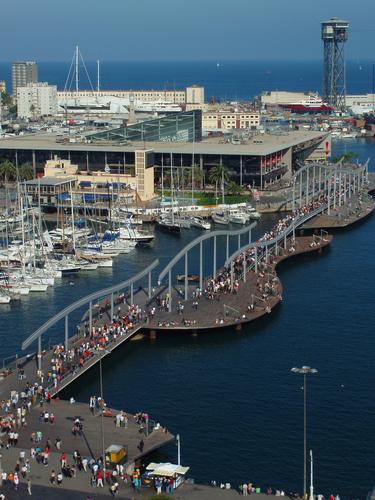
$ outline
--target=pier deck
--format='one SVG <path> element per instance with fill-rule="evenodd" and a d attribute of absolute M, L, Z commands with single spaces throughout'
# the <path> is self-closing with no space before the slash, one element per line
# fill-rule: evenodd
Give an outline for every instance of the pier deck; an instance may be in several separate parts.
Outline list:
<path fill-rule="evenodd" d="M 158 310 L 154 318 L 144 325 L 144 329 L 153 330 L 173 330 L 194 331 L 233 327 L 240 329 L 243 324 L 253 321 L 267 314 L 282 300 L 282 285 L 276 274 L 276 268 L 279 263 L 295 255 L 320 251 L 331 243 L 332 237 L 328 235 L 313 247 L 314 236 L 296 237 L 292 252 L 292 243 L 288 241 L 287 249 L 279 249 L 282 253 L 278 256 L 272 256 L 272 260 L 267 269 L 267 275 L 262 280 L 253 270 L 247 273 L 246 282 L 241 281 L 238 293 L 219 294 L 219 300 L 210 300 L 203 297 L 199 301 L 198 310 L 193 309 L 193 299 L 184 302 L 184 314 L 179 314 L 176 308 L 171 312 Z M 271 277 L 274 281 L 275 294 L 269 295 L 265 301 L 256 298 L 260 295 L 257 286 L 257 281 L 264 285 Z M 176 286 L 173 290 L 175 305 L 181 298 L 180 290 Z M 247 310 L 254 294 L 254 310 Z M 182 320 L 187 320 L 195 323 L 185 327 Z M 192 292 L 197 287 L 191 287 Z"/>
<path fill-rule="evenodd" d="M 344 228 L 349 226 L 364 219 L 373 213 L 375 207 L 372 199 L 365 200 L 360 206 L 358 197 L 353 197 L 349 205 L 344 205 L 331 210 L 330 216 L 326 213 L 317 216 L 306 223 L 300 229 L 335 229 Z"/>

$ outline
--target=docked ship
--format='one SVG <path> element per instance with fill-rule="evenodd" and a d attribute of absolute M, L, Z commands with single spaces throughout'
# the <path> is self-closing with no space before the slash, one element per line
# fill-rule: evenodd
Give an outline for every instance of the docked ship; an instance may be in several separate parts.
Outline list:
<path fill-rule="evenodd" d="M 322 100 L 319 95 L 315 94 L 309 94 L 306 98 L 296 102 L 286 103 L 279 103 L 278 106 L 282 108 L 290 110 L 292 112 L 301 114 L 310 113 L 310 114 L 317 113 L 328 113 L 332 112 L 334 108 L 329 105 Z"/>

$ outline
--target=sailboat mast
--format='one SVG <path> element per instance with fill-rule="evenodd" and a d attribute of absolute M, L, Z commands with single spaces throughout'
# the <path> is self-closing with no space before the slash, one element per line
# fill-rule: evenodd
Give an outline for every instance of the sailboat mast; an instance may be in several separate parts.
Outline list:
<path fill-rule="evenodd" d="M 75 57 L 75 83 L 77 96 L 78 98 L 79 84 L 79 48 L 77 44 L 76 48 Z"/>
<path fill-rule="evenodd" d="M 100 90 L 100 62 L 101 61 L 97 60 L 97 92 L 101 91 Z"/>
<path fill-rule="evenodd" d="M 73 199 L 72 186 L 70 183 L 70 190 L 71 206 L 71 210 L 72 228 L 72 236 L 73 248 L 75 254 L 76 241 L 75 243 L 75 229 L 74 214 Z"/>

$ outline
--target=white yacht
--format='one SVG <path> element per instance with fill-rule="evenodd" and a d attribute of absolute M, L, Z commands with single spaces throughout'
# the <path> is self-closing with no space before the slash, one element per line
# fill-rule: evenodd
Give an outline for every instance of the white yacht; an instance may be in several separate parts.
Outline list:
<path fill-rule="evenodd" d="M 124 240 L 129 242 L 144 243 L 150 243 L 154 238 L 154 234 L 147 232 L 141 231 L 128 225 L 124 227 L 119 227 L 119 236 L 120 240 Z"/>
<path fill-rule="evenodd" d="M 201 217 L 197 216 L 193 218 L 191 224 L 192 227 L 195 227 L 200 229 L 209 230 L 211 229 L 211 224 L 207 221 L 206 221 Z"/>
<path fill-rule="evenodd" d="M 211 216 L 214 223 L 217 224 L 224 225 L 228 225 L 229 223 L 229 219 L 227 215 L 222 211 L 218 212 L 213 212 L 212 216 Z"/>
<path fill-rule="evenodd" d="M 228 211 L 228 215 L 229 221 L 230 222 L 234 224 L 243 224 L 243 225 L 247 223 L 249 219 L 249 216 L 243 212 L 236 209 L 232 209 Z"/>

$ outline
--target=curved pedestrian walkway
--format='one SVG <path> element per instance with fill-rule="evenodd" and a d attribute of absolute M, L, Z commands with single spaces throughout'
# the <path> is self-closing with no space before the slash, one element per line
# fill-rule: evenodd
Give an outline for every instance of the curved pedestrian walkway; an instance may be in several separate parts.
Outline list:
<path fill-rule="evenodd" d="M 194 331 L 233 327 L 240 329 L 243 324 L 253 321 L 270 313 L 282 300 L 282 285 L 275 270 L 278 264 L 293 256 L 320 251 L 331 243 L 333 237 L 328 235 L 320 237 L 313 235 L 309 236 L 296 237 L 294 241 L 289 239 L 286 248 L 279 248 L 279 256 L 270 255 L 268 264 L 260 263 L 257 274 L 253 268 L 247 273 L 246 282 L 238 283 L 238 289 L 217 294 L 215 298 L 209 299 L 204 295 L 204 289 L 200 298 L 200 291 L 195 287 L 190 287 L 190 300 L 182 302 L 183 292 L 177 287 L 173 288 L 174 302 L 177 306 L 171 313 L 160 306 L 160 294 L 158 301 L 150 305 L 155 307 L 155 313 L 142 328 L 144 329 L 166 331 L 171 330 Z M 183 311 L 180 310 L 183 304 Z"/>

